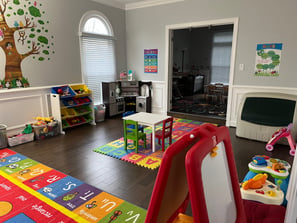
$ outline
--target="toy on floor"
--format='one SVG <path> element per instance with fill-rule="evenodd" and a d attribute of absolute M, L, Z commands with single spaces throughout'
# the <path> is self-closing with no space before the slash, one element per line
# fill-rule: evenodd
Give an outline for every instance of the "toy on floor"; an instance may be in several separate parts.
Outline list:
<path fill-rule="evenodd" d="M 260 173 L 264 173 L 268 174 L 275 179 L 275 183 L 283 192 L 285 197 L 287 189 L 289 178 L 289 171 L 291 167 L 289 163 L 283 160 L 278 159 L 263 155 L 257 155 L 253 157 L 252 162 L 248 163 L 249 171 L 242 182 L 244 182 L 249 180 L 255 177 L 256 175 Z"/>
<path fill-rule="evenodd" d="M 264 174 L 260 173 L 248 180 L 243 182 L 240 189 L 241 190 L 241 194 L 243 199 L 252 200 L 267 204 L 271 204 L 280 205 L 283 203 L 284 198 L 284 194 L 282 190 L 280 189 L 280 185 L 276 185 L 271 182 L 267 180 L 268 175 L 265 172 Z"/>
<path fill-rule="evenodd" d="M 296 144 L 292 136 L 291 131 L 292 123 L 290 123 L 286 128 L 282 128 L 277 131 L 273 134 L 271 139 L 270 139 L 266 145 L 266 149 L 267 151 L 271 151 L 274 149 L 273 145 L 280 139 L 284 137 L 286 137 L 288 141 L 290 146 L 290 150 L 289 154 L 293 156 L 295 155 L 295 150 Z"/>

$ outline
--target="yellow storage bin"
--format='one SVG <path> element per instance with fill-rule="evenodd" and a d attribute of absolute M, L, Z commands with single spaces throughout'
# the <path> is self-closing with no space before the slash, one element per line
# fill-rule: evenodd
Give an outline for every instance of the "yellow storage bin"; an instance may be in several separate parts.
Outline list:
<path fill-rule="evenodd" d="M 62 119 L 67 118 L 68 115 L 67 110 L 68 109 L 65 108 L 61 109 L 61 115 Z"/>
<path fill-rule="evenodd" d="M 92 91 L 85 85 L 72 85 L 69 87 L 71 87 L 74 92 L 75 92 L 76 96 L 86 96 L 92 93 Z"/>
<path fill-rule="evenodd" d="M 69 108 L 67 109 L 68 117 L 72 117 L 77 115 L 77 111 L 76 113 L 75 109 L 71 108 Z"/>

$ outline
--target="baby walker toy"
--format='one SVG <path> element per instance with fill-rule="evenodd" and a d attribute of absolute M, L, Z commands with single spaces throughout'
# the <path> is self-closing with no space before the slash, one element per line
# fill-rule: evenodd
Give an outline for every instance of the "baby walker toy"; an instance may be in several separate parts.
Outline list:
<path fill-rule="evenodd" d="M 296 144 L 293 138 L 291 133 L 292 123 L 290 123 L 287 127 L 283 128 L 280 129 L 273 134 L 271 139 L 270 139 L 266 145 L 266 149 L 267 151 L 271 151 L 274 149 L 273 145 L 280 139 L 284 137 L 286 137 L 289 143 L 290 147 L 290 149 L 289 154 L 293 156 L 295 155 L 295 150 Z"/>
<path fill-rule="evenodd" d="M 272 158 L 268 156 L 264 155 L 256 155 L 248 165 L 249 171 L 245 177 L 242 184 L 242 189 L 246 190 L 241 190 L 243 197 L 251 197 L 255 200 L 262 202 L 273 204 L 279 203 L 280 199 L 283 199 L 286 195 L 289 179 L 289 171 L 291 167 L 289 163 L 283 160 Z M 274 184 L 267 180 L 267 174 L 268 174 L 275 179 L 275 184 Z M 265 181 L 267 183 L 263 189 L 259 189 L 259 184 L 264 185 Z M 255 189 L 254 191 L 248 191 L 245 189 Z M 281 189 L 283 193 L 278 193 Z"/>

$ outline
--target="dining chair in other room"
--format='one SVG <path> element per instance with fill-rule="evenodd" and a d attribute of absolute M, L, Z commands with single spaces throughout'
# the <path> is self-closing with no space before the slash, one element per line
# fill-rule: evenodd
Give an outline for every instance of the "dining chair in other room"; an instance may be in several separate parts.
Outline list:
<path fill-rule="evenodd" d="M 162 142 L 162 151 L 166 150 L 165 149 L 165 139 L 168 138 L 169 140 L 169 145 L 173 144 L 172 143 L 172 133 L 173 121 L 173 117 L 170 117 L 163 121 L 162 129 L 156 131 L 155 134 L 155 138 L 159 139 L 158 140 L 158 143 L 159 145 L 161 140 Z"/>
<path fill-rule="evenodd" d="M 135 147 L 136 153 L 138 153 L 138 147 L 139 141 L 141 138 L 144 142 L 144 147 L 146 150 L 146 134 L 140 131 L 139 132 L 138 122 L 131 120 L 124 120 L 124 147 L 126 151 L 127 149 L 128 139 L 133 140 L 133 143 Z"/>
<path fill-rule="evenodd" d="M 173 223 L 182 222 L 193 222 L 192 217 L 184 214 L 187 208 L 189 201 L 188 191 L 189 192 L 187 181 L 185 165 L 185 158 L 188 151 L 199 139 L 195 137 L 197 129 L 195 129 L 184 135 L 176 142 L 168 147 L 164 153 L 159 169 L 146 216 L 145 223 L 160 223 L 175 222 Z"/>
<path fill-rule="evenodd" d="M 211 222 L 230 223 L 235 222 L 242 223 L 251 222 L 272 223 L 283 222 L 285 215 L 285 207 L 278 205 L 270 205 L 248 200 L 243 200 L 241 196 L 237 172 L 228 128 L 224 126 L 218 127 L 208 124 L 204 124 L 199 130 L 196 135 L 200 140 L 194 144 L 186 155 L 185 163 L 189 189 L 189 195 L 191 202 L 192 212 L 195 223 L 206 223 Z"/>

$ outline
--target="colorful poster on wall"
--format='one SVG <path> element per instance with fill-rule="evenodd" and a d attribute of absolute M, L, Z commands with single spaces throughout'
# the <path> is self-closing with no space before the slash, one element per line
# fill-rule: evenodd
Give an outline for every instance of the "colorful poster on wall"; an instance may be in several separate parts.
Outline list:
<path fill-rule="evenodd" d="M 258 76 L 279 76 L 280 60 L 281 57 L 282 43 L 273 43 L 271 44 L 258 44 L 257 47 L 256 56 L 255 71 L 255 75 Z"/>
<path fill-rule="evenodd" d="M 157 73 L 158 71 L 158 49 L 145 49 L 144 52 L 144 72 L 147 73 Z"/>

